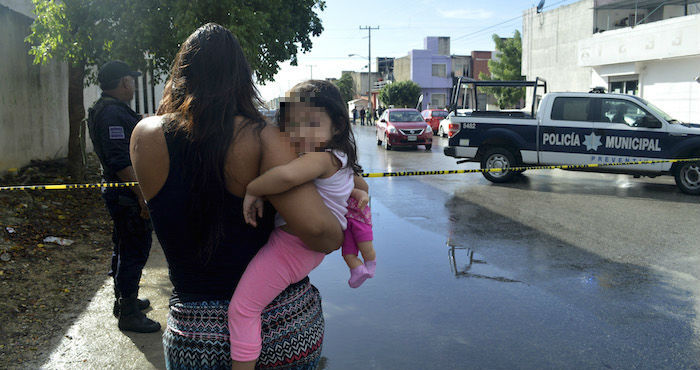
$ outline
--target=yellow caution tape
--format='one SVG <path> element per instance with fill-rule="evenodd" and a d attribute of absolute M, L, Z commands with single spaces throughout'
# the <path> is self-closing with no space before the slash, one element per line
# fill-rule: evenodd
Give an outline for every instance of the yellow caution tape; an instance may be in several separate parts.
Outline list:
<path fill-rule="evenodd" d="M 700 158 L 690 158 L 687 159 L 652 160 L 628 162 L 608 163 L 597 163 L 591 164 L 569 165 L 535 166 L 526 166 L 505 168 L 480 169 L 458 170 L 419 171 L 392 172 L 376 173 L 363 173 L 361 177 L 394 177 L 411 176 L 434 175 L 461 174 L 495 172 L 501 172 L 505 170 L 519 171 L 530 170 L 561 169 L 578 169 L 610 166 L 633 165 L 644 164 L 667 163 L 683 162 L 700 161 Z"/>
<path fill-rule="evenodd" d="M 14 186 L 0 187 L 0 191 L 23 190 L 60 190 L 73 189 L 96 188 L 109 188 L 128 187 L 137 186 L 139 182 L 125 182 L 123 183 L 106 183 L 84 184 L 64 184 L 36 185 L 18 186 Z"/>
<path fill-rule="evenodd" d="M 690 158 L 686 159 L 652 160 L 628 162 L 608 163 L 602 163 L 571 165 L 533 166 L 527 166 L 504 168 L 456 170 L 438 170 L 368 173 L 364 173 L 360 176 L 369 178 L 384 177 L 398 177 L 413 176 L 436 175 L 465 174 L 473 173 L 500 172 L 507 170 L 517 171 L 532 170 L 563 169 L 577 169 L 601 167 L 612 166 L 633 165 L 663 163 L 689 162 L 700 161 L 700 158 Z M 90 184 L 40 185 L 12 186 L 0 187 L 0 191 L 25 190 L 59 190 L 74 189 L 97 188 L 113 188 L 137 186 L 139 182 L 126 182 L 122 183 L 98 183 Z"/>

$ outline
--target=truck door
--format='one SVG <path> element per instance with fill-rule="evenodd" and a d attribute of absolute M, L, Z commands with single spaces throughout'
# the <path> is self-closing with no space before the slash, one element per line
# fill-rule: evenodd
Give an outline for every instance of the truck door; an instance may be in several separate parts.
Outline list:
<path fill-rule="evenodd" d="M 538 135 L 539 162 L 543 164 L 583 164 L 590 160 L 590 154 L 599 154 L 603 149 L 592 134 L 593 130 L 592 109 L 592 98 L 583 96 L 561 96 L 554 98 L 549 116 L 542 118 Z"/>
<path fill-rule="evenodd" d="M 672 145 L 671 141 L 664 123 L 634 101 L 618 98 L 603 98 L 597 99 L 596 110 L 595 131 L 600 137 L 603 150 L 602 155 L 590 156 L 591 163 L 615 163 L 645 160 L 662 159 Z M 657 164 L 616 166 L 615 169 L 647 171 L 657 172 L 670 169 L 671 163 L 659 163 Z"/>

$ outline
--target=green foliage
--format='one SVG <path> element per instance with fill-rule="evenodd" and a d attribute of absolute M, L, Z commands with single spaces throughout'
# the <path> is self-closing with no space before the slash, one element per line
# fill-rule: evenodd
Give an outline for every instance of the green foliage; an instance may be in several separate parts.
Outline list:
<path fill-rule="evenodd" d="M 494 33 L 493 37 L 498 53 L 497 59 L 493 59 L 489 60 L 488 64 L 491 76 L 481 73 L 478 77 L 483 80 L 522 80 L 526 79 L 521 74 L 522 46 L 520 32 L 516 30 L 513 37 L 503 39 Z M 501 109 L 512 107 L 516 106 L 525 95 L 525 88 L 480 88 L 484 91 L 495 96 Z"/>
<path fill-rule="evenodd" d="M 312 45 L 311 36 L 319 36 L 323 29 L 317 13 L 325 9 L 325 0 L 252 0 L 248 1 L 232 0 L 200 0 L 194 3 L 190 0 L 178 0 L 164 1 L 160 0 L 158 11 L 152 11 L 161 28 L 149 37 L 154 52 L 168 61 L 172 60 L 180 45 L 193 30 L 208 22 L 215 22 L 231 30 L 239 41 L 259 83 L 271 81 L 279 69 L 279 63 L 290 59 L 292 65 L 297 65 L 297 53 L 310 51 Z"/>
<path fill-rule="evenodd" d="M 56 59 L 76 64 L 99 65 L 111 59 L 121 59 L 138 69 L 145 69 L 144 51 L 153 54 L 156 69 L 162 72 L 167 71 L 182 42 L 197 28 L 208 22 L 216 22 L 229 29 L 236 35 L 252 68 L 255 72 L 257 81 L 261 83 L 272 80 L 279 68 L 279 63 L 288 60 L 297 65 L 297 53 L 309 51 L 312 45 L 311 36 L 318 36 L 324 30 L 317 13 L 325 8 L 325 0 L 255 0 L 243 2 L 238 0 L 201 0 L 194 2 L 187 0 L 65 0 L 61 2 L 53 0 L 33 0 L 37 17 L 31 27 L 32 33 L 25 39 L 31 46 L 30 54 L 34 57 L 34 63 L 45 63 L 52 59 Z"/>
<path fill-rule="evenodd" d="M 334 82 L 340 91 L 342 97 L 344 102 L 347 102 L 353 99 L 355 95 L 354 82 L 350 73 L 343 72 L 341 78 Z"/>
<path fill-rule="evenodd" d="M 421 93 L 421 87 L 413 81 L 402 81 L 385 85 L 379 93 L 379 99 L 387 106 L 392 105 L 395 107 L 408 107 L 412 108 L 416 106 Z"/>

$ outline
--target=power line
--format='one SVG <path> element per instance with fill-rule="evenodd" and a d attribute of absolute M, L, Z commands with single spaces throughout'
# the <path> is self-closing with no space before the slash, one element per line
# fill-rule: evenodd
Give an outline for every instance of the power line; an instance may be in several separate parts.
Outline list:
<path fill-rule="evenodd" d="M 452 39 L 452 41 L 456 41 L 462 39 L 464 39 L 494 28 L 499 26 L 522 18 L 523 14 L 518 16 L 507 20 L 481 29 Z M 542 9 L 550 8 L 554 6 L 570 0 L 561 0 L 545 7 Z"/>

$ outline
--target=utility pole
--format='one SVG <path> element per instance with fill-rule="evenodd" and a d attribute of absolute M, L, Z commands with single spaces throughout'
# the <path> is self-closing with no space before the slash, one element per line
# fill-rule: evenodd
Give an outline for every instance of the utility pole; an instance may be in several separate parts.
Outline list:
<path fill-rule="evenodd" d="M 371 30 L 375 29 L 379 29 L 379 26 L 375 27 L 367 26 L 359 26 L 360 30 L 368 30 L 368 113 L 367 113 L 370 118 L 370 122 L 374 122 L 374 115 L 372 109 L 372 95 L 371 93 L 372 87 L 371 53 Z"/>
<path fill-rule="evenodd" d="M 313 80 L 313 67 L 317 65 L 307 65 L 310 69 L 310 80 Z"/>

